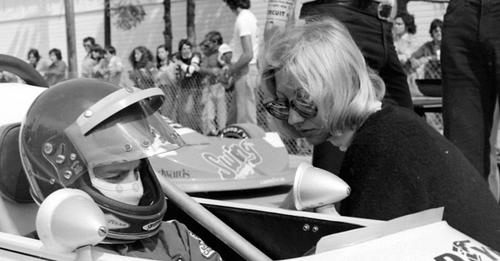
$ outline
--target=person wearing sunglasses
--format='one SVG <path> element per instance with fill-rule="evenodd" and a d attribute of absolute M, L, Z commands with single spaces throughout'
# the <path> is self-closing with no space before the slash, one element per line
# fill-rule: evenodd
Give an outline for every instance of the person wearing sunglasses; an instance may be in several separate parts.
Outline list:
<path fill-rule="evenodd" d="M 500 208 L 489 191 L 485 181 L 457 148 L 409 109 L 391 105 L 382 106 L 385 89 L 383 81 L 367 66 L 364 58 L 344 25 L 332 18 L 325 18 L 301 25 L 288 28 L 274 36 L 268 43 L 261 57 L 260 64 L 265 106 L 282 134 L 292 138 L 304 137 L 314 145 L 329 141 L 346 152 L 339 172 L 335 173 L 351 187 L 351 195 L 340 203 L 339 211 L 340 215 L 386 220 L 431 208 L 444 207 L 444 219 L 453 227 L 496 250 L 500 250 Z M 332 155 L 323 155 L 334 160 Z"/>
<path fill-rule="evenodd" d="M 412 109 L 413 107 L 410 90 L 407 81 L 407 76 L 400 63 L 395 49 L 391 31 L 392 25 L 391 21 L 396 14 L 398 1 L 394 0 L 315 0 L 313 1 L 305 1 L 300 10 L 299 18 L 303 19 L 307 22 L 315 17 L 320 16 L 332 17 L 339 20 L 346 26 L 358 47 L 360 48 L 367 63 L 372 69 L 374 69 L 383 80 L 386 86 L 386 90 L 382 104 L 395 104 L 407 108 Z M 333 172 L 338 172 L 342 161 L 344 154 L 335 147 L 328 143 L 323 143 L 314 146 L 312 164 L 317 167 Z M 323 157 L 324 154 L 336 153 L 336 161 Z"/>

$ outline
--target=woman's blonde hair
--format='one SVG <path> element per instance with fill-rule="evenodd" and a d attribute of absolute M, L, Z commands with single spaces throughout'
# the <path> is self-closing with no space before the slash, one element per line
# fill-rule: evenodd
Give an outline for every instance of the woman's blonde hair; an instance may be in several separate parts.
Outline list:
<path fill-rule="evenodd" d="M 349 129 L 354 130 L 361 125 L 368 116 L 380 107 L 374 105 L 379 105 L 385 91 L 385 86 L 382 80 L 368 68 L 362 55 L 346 28 L 338 21 L 332 18 L 316 18 L 305 24 L 287 28 L 283 31 L 275 34 L 268 43 L 260 59 L 262 72 L 263 87 L 269 92 L 275 94 L 274 74 L 280 70 L 294 80 L 307 91 L 319 108 L 319 114 L 326 126 L 333 135 Z"/>

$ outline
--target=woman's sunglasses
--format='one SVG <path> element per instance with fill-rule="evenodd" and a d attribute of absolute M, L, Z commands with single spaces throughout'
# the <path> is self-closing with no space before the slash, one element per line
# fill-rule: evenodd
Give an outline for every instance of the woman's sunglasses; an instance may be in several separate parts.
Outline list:
<path fill-rule="evenodd" d="M 279 98 L 269 102 L 265 102 L 264 106 L 269 113 L 274 117 L 280 120 L 288 120 L 290 112 L 290 108 L 293 108 L 299 115 L 305 119 L 313 118 L 317 115 L 318 109 L 316 105 L 311 99 L 309 95 L 304 91 L 298 91 L 295 99 L 290 101 L 284 98 Z"/>

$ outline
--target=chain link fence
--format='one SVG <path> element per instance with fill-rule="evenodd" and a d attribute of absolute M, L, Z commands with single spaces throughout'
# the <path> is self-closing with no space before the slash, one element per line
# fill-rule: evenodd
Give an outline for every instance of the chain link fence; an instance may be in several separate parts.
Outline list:
<path fill-rule="evenodd" d="M 426 57 L 422 58 L 425 62 L 420 66 L 416 70 L 415 79 L 413 79 L 414 82 L 408 84 L 413 84 L 417 85 L 417 81 L 421 79 L 428 80 L 441 80 L 442 75 L 441 68 L 441 60 L 437 57 Z M 440 133 L 443 134 L 444 130 L 444 125 L 442 115 L 442 113 L 438 112 L 428 112 L 424 114 L 428 124 Z M 423 95 L 423 94 L 419 92 L 419 95 Z M 441 88 L 443 86 L 438 86 Z"/>
<path fill-rule="evenodd" d="M 211 85 L 205 82 L 202 76 L 196 73 L 188 77 L 178 77 L 176 81 L 171 81 L 167 82 L 156 79 L 153 74 L 135 73 L 131 71 L 128 76 L 132 81 L 132 85 L 141 88 L 145 88 L 158 87 L 164 91 L 166 98 L 164 105 L 160 111 L 163 115 L 180 124 L 201 133 L 208 135 L 216 135 L 219 133 L 212 133 L 206 128 L 215 124 L 217 131 L 221 131 L 224 127 L 237 122 L 230 122 L 228 119 L 238 105 L 233 103 L 235 92 L 233 87 L 224 85 L 217 83 Z M 302 138 L 298 139 L 282 139 L 289 153 L 295 155 L 312 155 L 312 145 Z M 256 92 L 257 108 L 257 125 L 265 131 L 274 131 L 269 126 L 269 116 L 262 103 L 263 97 L 261 90 L 257 88 Z"/>

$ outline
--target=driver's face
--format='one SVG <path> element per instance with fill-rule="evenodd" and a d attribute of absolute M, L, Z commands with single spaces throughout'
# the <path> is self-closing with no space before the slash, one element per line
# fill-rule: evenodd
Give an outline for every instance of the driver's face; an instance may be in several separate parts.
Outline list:
<path fill-rule="evenodd" d="M 103 180 L 110 183 L 129 183 L 134 181 L 138 178 L 135 170 L 139 167 L 140 160 L 133 161 L 96 167 L 94 169 L 94 173 L 95 177 Z"/>

